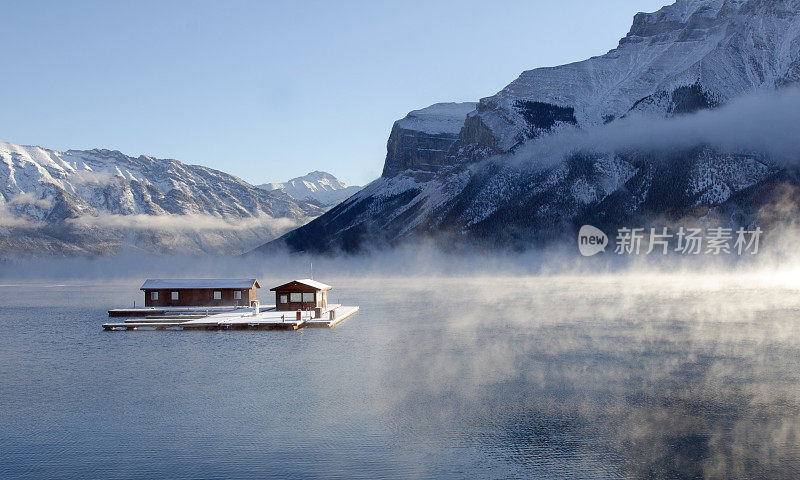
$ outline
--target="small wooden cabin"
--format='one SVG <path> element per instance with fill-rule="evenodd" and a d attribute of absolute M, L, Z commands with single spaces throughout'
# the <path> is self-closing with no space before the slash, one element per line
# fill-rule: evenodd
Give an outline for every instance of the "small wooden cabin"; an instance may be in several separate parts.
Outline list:
<path fill-rule="evenodd" d="M 328 304 L 328 292 L 332 287 L 326 284 L 309 279 L 300 279 L 269 289 L 275 292 L 276 296 L 276 310 L 281 311 L 312 310 L 319 308 L 326 309 Z"/>
<path fill-rule="evenodd" d="M 147 279 L 139 290 L 145 291 L 145 307 L 196 306 L 250 306 L 253 301 L 257 300 L 257 289 L 261 287 L 256 279 Z"/>

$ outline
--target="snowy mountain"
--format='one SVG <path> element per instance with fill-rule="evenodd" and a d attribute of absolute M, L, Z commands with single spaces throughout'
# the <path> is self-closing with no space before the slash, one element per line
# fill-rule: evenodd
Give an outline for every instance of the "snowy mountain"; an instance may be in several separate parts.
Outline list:
<path fill-rule="evenodd" d="M 526 71 L 498 93 L 473 104 L 439 104 L 413 112 L 393 125 L 382 177 L 324 215 L 261 249 L 284 245 L 300 251 L 350 251 L 424 237 L 521 249 L 557 239 L 572 238 L 582 222 L 611 227 L 640 223 L 647 219 L 718 222 L 731 225 L 758 223 L 761 208 L 780 183 L 798 184 L 798 175 L 755 142 L 753 147 L 730 148 L 735 141 L 711 142 L 702 133 L 714 121 L 722 132 L 748 117 L 722 119 L 740 110 L 726 108 L 755 94 L 774 92 L 796 85 L 800 79 L 800 0 L 680 0 L 653 13 L 637 13 L 629 33 L 608 54 L 572 64 Z M 612 146 L 610 138 L 628 141 Z"/>
<path fill-rule="evenodd" d="M 295 200 L 280 192 L 267 192 L 230 175 L 209 168 L 143 156 L 132 158 L 117 151 L 101 150 L 59 152 L 39 147 L 0 142 L 0 242 L 3 258 L 48 253 L 59 255 L 92 255 L 114 253 L 126 248 L 139 249 L 157 253 L 204 253 L 237 254 L 252 248 L 310 220 L 324 212 L 319 206 Z"/>
<path fill-rule="evenodd" d="M 304 176 L 295 178 L 283 183 L 269 183 L 258 185 L 258 187 L 268 191 L 280 191 L 297 200 L 313 203 L 328 207 L 340 203 L 360 190 L 360 186 L 348 186 L 329 173 L 320 171 L 314 171 Z"/>
<path fill-rule="evenodd" d="M 481 100 L 475 112 L 470 113 L 467 123 L 469 129 L 461 144 L 496 151 L 505 151 L 552 128 L 566 124 L 584 126 L 608 123 L 631 112 L 646 112 L 656 115 L 670 116 L 722 104 L 745 93 L 760 89 L 773 89 L 799 80 L 800 72 L 797 56 L 798 28 L 798 2 L 793 0 L 681 0 L 652 14 L 639 13 L 635 16 L 631 30 L 615 49 L 602 56 L 564 66 L 527 71 L 496 95 Z"/>

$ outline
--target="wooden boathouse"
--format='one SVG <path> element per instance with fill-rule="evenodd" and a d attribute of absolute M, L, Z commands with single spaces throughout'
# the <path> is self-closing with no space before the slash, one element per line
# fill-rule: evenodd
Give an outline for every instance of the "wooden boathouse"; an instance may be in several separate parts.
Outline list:
<path fill-rule="evenodd" d="M 276 311 L 316 310 L 322 311 L 328 308 L 328 291 L 332 289 L 332 286 L 310 279 L 300 279 L 269 289 L 275 292 L 276 296 Z"/>
<path fill-rule="evenodd" d="M 276 306 L 268 305 L 261 306 L 256 299 L 257 289 L 261 287 L 256 279 L 149 279 L 140 287 L 146 296 L 146 307 L 135 308 L 112 309 L 108 311 L 109 317 L 126 317 L 124 321 L 103 323 L 103 328 L 108 331 L 163 330 L 209 330 L 274 329 L 295 330 L 307 327 L 333 327 L 359 311 L 359 307 L 328 303 L 328 296 L 331 286 L 311 279 L 295 280 L 271 289 L 276 292 Z"/>
<path fill-rule="evenodd" d="M 256 279 L 147 279 L 140 289 L 145 293 L 145 307 L 229 306 L 242 306 L 247 307 L 257 300 L 257 290 L 261 287 Z"/>

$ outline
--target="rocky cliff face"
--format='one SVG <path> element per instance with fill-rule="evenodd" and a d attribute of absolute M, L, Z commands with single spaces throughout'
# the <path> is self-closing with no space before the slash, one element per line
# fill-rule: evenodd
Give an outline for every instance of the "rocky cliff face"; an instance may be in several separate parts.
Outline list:
<path fill-rule="evenodd" d="M 3 258 L 49 253 L 59 255 L 93 255 L 114 253 L 126 248 L 162 253 L 196 254 L 201 253 L 237 254 L 250 249 L 321 214 L 325 210 L 319 206 L 295 200 L 280 192 L 268 192 L 250 185 L 238 178 L 210 168 L 144 156 L 130 157 L 116 151 L 100 150 L 64 152 L 0 142 L 0 242 Z"/>
<path fill-rule="evenodd" d="M 394 124 L 387 144 L 387 154 L 382 177 L 388 178 L 404 171 L 409 171 L 433 173 L 438 172 L 442 166 L 447 164 L 447 158 L 451 148 L 458 141 L 459 135 L 468 113 L 475 109 L 475 103 L 439 103 L 423 109 L 410 112 L 407 116 Z"/>
<path fill-rule="evenodd" d="M 535 147 L 563 139 L 562 143 L 587 130 L 610 127 L 639 119 L 676 119 L 722 106 L 753 92 L 775 91 L 800 82 L 800 0 L 680 0 L 654 13 L 636 15 L 630 32 L 608 54 L 568 65 L 527 71 L 498 93 L 473 105 L 451 106 L 447 130 L 408 125 L 414 120 L 425 126 L 420 111 L 443 115 L 441 104 L 415 112 L 394 125 L 383 176 L 331 211 L 270 245 L 306 251 L 356 250 L 430 236 L 448 241 L 521 248 L 573 235 L 583 221 L 611 227 L 648 218 L 692 218 L 704 221 L 715 216 L 728 225 L 758 222 L 756 211 L 777 182 L 796 182 L 797 176 L 766 153 L 748 149 L 733 151 L 714 145 L 664 145 L 654 148 L 596 150 L 585 145 L 551 151 Z"/>

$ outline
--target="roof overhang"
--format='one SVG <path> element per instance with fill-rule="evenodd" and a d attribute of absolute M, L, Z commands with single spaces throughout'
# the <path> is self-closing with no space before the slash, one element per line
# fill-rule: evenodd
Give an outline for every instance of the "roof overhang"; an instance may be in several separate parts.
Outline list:
<path fill-rule="evenodd" d="M 180 290 L 197 289 L 201 290 L 224 289 L 242 289 L 261 288 L 257 279 L 242 279 L 231 278 L 227 279 L 147 279 L 139 290 Z"/>
<path fill-rule="evenodd" d="M 325 291 L 332 289 L 332 286 L 310 279 L 302 279 L 298 280 L 294 280 L 285 284 L 275 287 L 271 288 L 270 291 L 275 291 L 285 289 L 292 286 L 299 285 L 307 286 L 316 290 Z"/>

